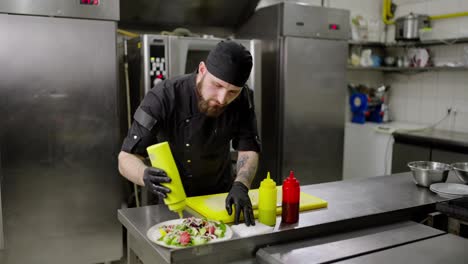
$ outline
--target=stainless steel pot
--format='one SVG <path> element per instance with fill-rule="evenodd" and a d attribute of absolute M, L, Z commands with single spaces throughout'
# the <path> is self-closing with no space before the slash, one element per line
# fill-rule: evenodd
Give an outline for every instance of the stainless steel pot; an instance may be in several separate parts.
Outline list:
<path fill-rule="evenodd" d="M 395 21 L 395 40 L 399 41 L 401 40 L 405 41 L 406 40 L 419 40 L 419 29 L 430 27 L 430 17 L 427 15 L 419 15 L 411 13 L 409 15 L 397 18 Z"/>

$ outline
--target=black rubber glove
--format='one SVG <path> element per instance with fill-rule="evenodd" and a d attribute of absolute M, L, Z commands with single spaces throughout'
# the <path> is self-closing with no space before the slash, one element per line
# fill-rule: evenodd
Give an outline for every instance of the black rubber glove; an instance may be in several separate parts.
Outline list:
<path fill-rule="evenodd" d="M 147 167 L 144 172 L 143 179 L 145 186 L 146 187 L 153 193 L 157 195 L 162 199 L 166 198 L 168 193 L 171 191 L 169 188 L 164 187 L 159 184 L 163 183 L 167 183 L 171 181 L 171 180 L 163 170 L 157 168 L 151 167 Z"/>
<path fill-rule="evenodd" d="M 253 213 L 252 205 L 250 199 L 248 195 L 248 189 L 243 183 L 239 182 L 234 182 L 228 195 L 225 202 L 226 209 L 229 215 L 233 214 L 232 213 L 232 206 L 234 203 L 235 209 L 235 224 L 239 223 L 240 214 L 241 210 L 243 213 L 246 226 L 255 225 L 255 219 Z"/>

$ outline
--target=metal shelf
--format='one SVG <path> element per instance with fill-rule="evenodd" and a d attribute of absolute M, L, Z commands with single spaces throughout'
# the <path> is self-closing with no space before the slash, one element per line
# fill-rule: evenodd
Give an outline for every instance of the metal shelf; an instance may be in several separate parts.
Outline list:
<path fill-rule="evenodd" d="M 386 45 L 386 43 L 381 42 L 363 41 L 359 41 L 352 40 L 348 41 L 349 46 L 350 45 L 361 46 L 372 46 L 385 47 Z"/>
<path fill-rule="evenodd" d="M 387 47 L 408 47 L 419 46 L 442 45 L 447 45 L 463 43 L 468 43 L 468 37 L 464 37 L 460 38 L 455 38 L 435 40 L 417 41 L 410 41 L 406 42 L 406 41 L 386 43 L 369 41 L 356 41 L 352 40 L 348 41 L 349 45 L 364 46 Z"/>
<path fill-rule="evenodd" d="M 348 71 L 349 70 L 356 71 L 374 71 L 395 72 L 416 72 L 437 71 L 459 71 L 468 70 L 468 66 L 462 66 L 452 67 L 446 66 L 424 67 L 419 68 L 415 67 L 369 67 L 351 66 L 347 66 Z"/>

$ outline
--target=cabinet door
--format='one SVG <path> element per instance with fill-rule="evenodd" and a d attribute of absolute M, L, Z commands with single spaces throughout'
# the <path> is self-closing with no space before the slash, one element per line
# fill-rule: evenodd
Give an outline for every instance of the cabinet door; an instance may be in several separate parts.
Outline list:
<path fill-rule="evenodd" d="M 436 149 L 432 149 L 432 160 L 434 161 L 441 162 L 449 164 L 457 162 L 468 162 L 468 154 L 459 153 Z M 449 177 L 451 177 L 456 178 L 455 171 L 451 170 L 450 173 Z"/>
<path fill-rule="evenodd" d="M 407 165 L 408 162 L 415 161 L 429 161 L 430 157 L 431 151 L 429 147 L 424 147 L 406 144 L 398 143 L 393 144 L 392 167 L 392 174 L 396 173 L 405 172 L 410 170 Z"/>

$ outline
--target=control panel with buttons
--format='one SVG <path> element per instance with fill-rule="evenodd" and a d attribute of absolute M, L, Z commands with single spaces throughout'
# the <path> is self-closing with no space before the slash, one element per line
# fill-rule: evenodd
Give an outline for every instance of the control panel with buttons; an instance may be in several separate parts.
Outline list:
<path fill-rule="evenodd" d="M 165 47 L 162 45 L 151 45 L 150 50 L 150 59 L 149 63 L 150 63 L 149 67 L 150 81 L 151 86 L 153 86 L 162 81 L 166 79 L 167 79 L 167 64 L 165 56 Z"/>
<path fill-rule="evenodd" d="M 99 5 L 99 0 L 80 0 L 80 4 L 83 5 Z"/>

